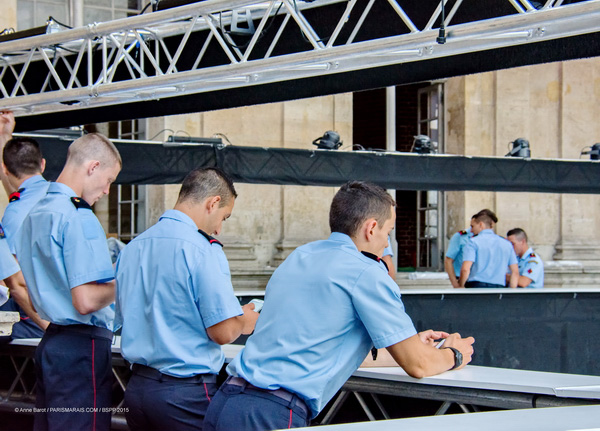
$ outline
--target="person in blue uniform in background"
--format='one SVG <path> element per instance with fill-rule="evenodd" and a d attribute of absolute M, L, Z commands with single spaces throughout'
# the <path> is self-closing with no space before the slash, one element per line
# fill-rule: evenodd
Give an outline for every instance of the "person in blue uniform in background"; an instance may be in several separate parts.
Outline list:
<path fill-rule="evenodd" d="M 42 155 L 39 145 L 35 140 L 28 138 L 11 138 L 15 123 L 13 114 L 9 112 L 0 114 L 0 147 L 3 157 L 3 163 L 0 175 L 5 190 L 9 199 L 9 203 L 2 218 L 2 223 L 11 254 L 16 255 L 15 244 L 18 242 L 22 224 L 25 217 L 37 202 L 46 194 L 49 183 L 41 176 L 45 167 L 45 160 Z M 41 318 L 32 306 L 25 281 L 20 271 L 11 278 L 10 287 L 10 299 L 0 307 L 0 311 L 16 311 L 20 313 L 21 320 L 13 328 L 11 338 L 41 338 L 45 329 L 49 323 Z"/>
<path fill-rule="evenodd" d="M 463 249 L 473 234 L 470 226 L 468 229 L 457 232 L 451 237 L 446 253 L 444 263 L 445 270 L 449 277 L 451 283 L 454 288 L 460 288 L 458 282 L 463 261 Z M 498 220 L 495 214 L 491 210 L 485 209 L 480 211 L 481 214 L 487 214 L 490 218 L 492 222 L 490 227 L 493 229 Z"/>
<path fill-rule="evenodd" d="M 533 249 L 528 244 L 528 238 L 526 232 L 520 228 L 514 228 L 507 232 L 507 238 L 512 244 L 518 259 L 519 277 L 517 287 L 542 288 L 544 285 L 544 267 L 543 262 L 539 255 L 535 253 Z M 507 283 L 509 277 L 507 274 Z"/>
<path fill-rule="evenodd" d="M 388 234 L 388 244 L 384 250 L 381 258 L 383 262 L 384 261 L 388 271 L 388 273 L 393 280 L 395 280 L 397 272 L 396 267 L 394 263 L 393 256 L 393 251 L 391 243 L 391 238 Z"/>
<path fill-rule="evenodd" d="M 249 338 L 244 348 L 227 368 L 229 377 L 212 400 L 204 422 L 204 430 L 267 430 L 305 426 L 317 415 L 363 361 L 372 347 L 387 348 L 393 358 L 409 375 L 419 378 L 461 367 L 471 361 L 473 338 L 429 330 L 418 334 L 404 308 L 398 286 L 389 276 L 380 259 L 395 221 L 395 201 L 380 187 L 366 182 L 351 182 L 342 186 L 333 199 L 330 211 L 331 236 L 326 240 L 313 242 L 297 248 L 275 271 L 266 288 L 264 305 L 254 333 Z M 447 338 L 442 349 L 434 348 L 434 339 Z"/>
<path fill-rule="evenodd" d="M 66 163 L 56 182 L 50 184 L 47 195 L 33 208 L 24 220 L 20 242 L 16 245 L 17 253 L 33 304 L 41 317 L 51 322 L 36 351 L 36 406 L 39 410 L 35 415 L 34 430 L 110 430 L 112 380 L 111 351 L 115 290 L 114 272 L 103 228 L 90 207 L 108 191 L 121 169 L 121 160 L 118 150 L 105 136 L 93 133 L 77 139 L 69 146 Z"/>
<path fill-rule="evenodd" d="M 122 354 L 132 365 L 133 374 L 125 392 L 126 419 L 132 431 L 169 430 L 201 430 L 204 416 L 211 398 L 217 390 L 216 378 L 225 360 L 220 345 L 232 342 L 242 334 L 250 334 L 253 330 L 258 316 L 252 303 L 241 308 L 233 290 L 228 263 L 220 242 L 211 236 L 220 234 L 222 224 L 231 214 L 237 194 L 231 181 L 225 173 L 215 168 L 194 170 L 184 179 L 178 200 L 173 210 L 166 211 L 157 223 L 133 240 L 122 250 L 117 262 L 117 280 L 116 325 L 122 324 L 121 343 Z"/>
<path fill-rule="evenodd" d="M 459 287 L 495 287 L 504 288 L 507 270 L 511 271 L 509 286 L 515 289 L 518 279 L 518 268 L 516 255 L 510 243 L 506 239 L 495 234 L 492 230 L 493 219 L 486 209 L 472 216 L 471 225 L 473 237 L 469 239 L 463 250 L 463 262 L 460 274 Z"/>

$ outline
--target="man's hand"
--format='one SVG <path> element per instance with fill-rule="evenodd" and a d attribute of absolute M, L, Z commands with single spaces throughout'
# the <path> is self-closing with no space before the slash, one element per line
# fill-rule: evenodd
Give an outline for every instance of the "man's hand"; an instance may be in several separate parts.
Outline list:
<path fill-rule="evenodd" d="M 460 333 L 454 333 L 448 336 L 446 340 L 442 349 L 447 347 L 451 347 L 455 348 L 461 352 L 463 359 L 461 366 L 460 366 L 455 369 L 460 369 L 467 365 L 467 364 L 471 362 L 474 350 L 472 345 L 475 341 L 473 337 L 461 338 Z"/>
<path fill-rule="evenodd" d="M 246 335 L 251 334 L 254 330 L 257 320 L 260 314 L 254 311 L 255 307 L 255 303 L 249 303 L 241 307 L 244 313 L 242 317 L 243 323 L 242 334 Z"/>
<path fill-rule="evenodd" d="M 441 331 L 426 330 L 417 334 L 424 344 L 429 345 L 435 347 L 436 343 L 436 340 L 448 338 L 449 334 L 448 333 Z"/>
<path fill-rule="evenodd" d="M 15 126 L 15 121 L 14 114 L 9 111 L 5 111 L 0 113 L 0 145 L 2 148 L 7 141 L 11 139 Z"/>

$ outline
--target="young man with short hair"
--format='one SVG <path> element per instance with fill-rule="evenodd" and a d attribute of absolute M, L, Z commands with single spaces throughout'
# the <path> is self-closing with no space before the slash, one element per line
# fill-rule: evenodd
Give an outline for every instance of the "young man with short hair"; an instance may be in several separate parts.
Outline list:
<path fill-rule="evenodd" d="M 379 258 L 387 244 L 387 238 L 395 223 L 395 201 L 380 187 L 366 182 L 351 182 L 342 186 L 333 199 L 330 211 L 331 236 L 326 240 L 313 242 L 297 248 L 275 271 L 266 288 L 264 305 L 254 333 L 227 369 L 230 376 L 213 398 L 204 422 L 204 430 L 267 430 L 307 426 L 361 364 L 372 347 L 387 349 L 393 358 L 409 375 L 419 378 L 462 367 L 471 361 L 473 339 L 430 330 L 418 334 L 404 308 L 398 286 L 389 276 Z M 434 348 L 434 339 L 447 338 L 442 349 Z"/>
<path fill-rule="evenodd" d="M 517 287 L 518 269 L 516 255 L 510 243 L 506 240 L 493 232 L 492 227 L 494 214 L 488 210 L 483 210 L 473 216 L 471 222 L 471 228 L 473 236 L 464 247 L 463 256 L 463 262 L 460 273 L 459 286 L 473 288 L 504 288 L 507 269 L 511 272 L 509 284 L 511 288 Z"/>
<path fill-rule="evenodd" d="M 528 238 L 526 232 L 520 228 L 514 228 L 507 232 L 507 238 L 512 244 L 517 256 L 519 272 L 518 287 L 542 288 L 544 284 L 544 267 L 543 262 L 539 255 L 534 252 L 533 248 L 528 245 Z"/>
<path fill-rule="evenodd" d="M 36 352 L 35 360 L 37 381 L 35 430 L 58 430 L 75 429 L 110 430 L 112 384 L 111 348 L 114 311 L 111 306 L 115 297 L 114 271 L 102 226 L 91 209 L 91 205 L 108 192 L 121 169 L 121 158 L 115 146 L 103 135 L 92 133 L 77 139 L 69 146 L 66 163 L 56 182 L 49 185 L 47 195 L 32 209 L 24 220 L 20 240 L 16 248 L 33 304 L 41 316 L 51 322 Z"/>
<path fill-rule="evenodd" d="M 164 430 L 202 430 L 202 422 L 210 401 L 217 389 L 216 378 L 225 360 L 220 345 L 233 342 L 239 335 L 251 333 L 258 317 L 253 304 L 241 307 L 233 291 L 228 263 L 220 242 L 211 236 L 220 233 L 222 224 L 231 214 L 237 194 L 229 177 L 218 168 L 195 169 L 184 179 L 178 200 L 173 210 L 166 211 L 156 224 L 134 239 L 122 250 L 117 262 L 117 298 L 116 325 L 122 324 L 121 348 L 124 358 L 133 364 L 133 375 L 129 381 L 125 395 L 126 417 L 131 431 Z"/>

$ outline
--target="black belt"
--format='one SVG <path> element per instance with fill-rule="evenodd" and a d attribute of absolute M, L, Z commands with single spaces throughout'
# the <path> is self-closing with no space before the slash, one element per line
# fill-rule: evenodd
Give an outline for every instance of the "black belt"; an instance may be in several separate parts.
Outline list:
<path fill-rule="evenodd" d="M 284 389 L 270 390 L 262 388 L 255 386 L 248 382 L 243 378 L 230 376 L 226 381 L 225 384 L 228 384 L 267 393 L 284 400 L 289 403 L 296 397 L 296 406 L 303 410 L 304 414 L 308 417 L 308 408 L 303 400 L 296 395 Z"/>
<path fill-rule="evenodd" d="M 85 335 L 93 337 L 103 338 L 112 341 L 113 336 L 113 332 L 109 329 L 103 328 L 96 326 L 83 324 L 65 325 L 58 325 L 51 322 L 45 331 L 49 333 L 54 333 L 67 332 L 81 335 Z"/>
<path fill-rule="evenodd" d="M 177 377 L 165 374 L 154 368 L 139 364 L 133 364 L 132 369 L 133 374 L 143 377 L 162 382 L 164 381 L 175 382 L 187 382 L 185 383 L 193 382 L 212 383 L 216 383 L 217 376 L 213 374 L 200 374 L 189 377 Z"/>

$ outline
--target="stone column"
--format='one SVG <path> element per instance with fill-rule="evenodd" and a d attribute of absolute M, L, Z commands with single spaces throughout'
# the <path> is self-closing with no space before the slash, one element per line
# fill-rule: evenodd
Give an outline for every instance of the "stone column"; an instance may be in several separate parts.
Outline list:
<path fill-rule="evenodd" d="M 578 159 L 582 148 L 600 141 L 600 107 L 598 103 L 600 99 L 600 59 L 596 57 L 590 59 L 571 61 L 562 63 L 562 79 L 560 85 L 562 106 L 561 107 L 561 158 Z M 562 195 L 560 202 L 560 238 L 556 246 L 556 254 L 554 258 L 558 260 L 574 260 L 581 261 L 585 271 L 600 272 L 600 216 L 600 195 Z"/>

